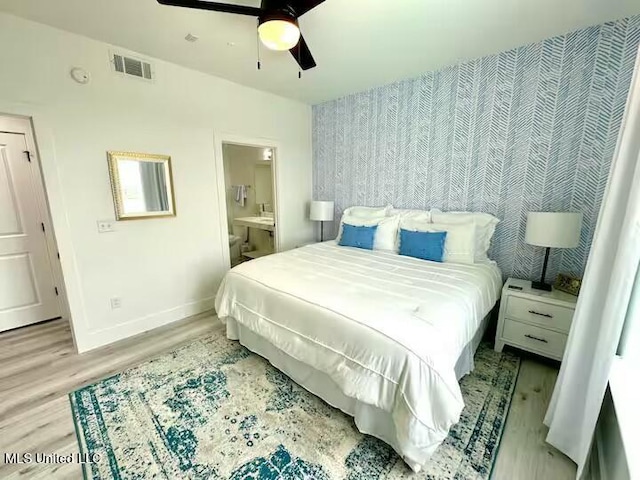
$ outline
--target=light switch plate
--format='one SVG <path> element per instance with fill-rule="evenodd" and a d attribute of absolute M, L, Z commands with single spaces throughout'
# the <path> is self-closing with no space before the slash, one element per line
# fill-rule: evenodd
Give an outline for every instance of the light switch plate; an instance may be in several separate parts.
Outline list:
<path fill-rule="evenodd" d="M 98 232 L 100 233 L 104 233 L 116 231 L 114 226 L 115 222 L 112 220 L 98 220 L 97 222 Z"/>

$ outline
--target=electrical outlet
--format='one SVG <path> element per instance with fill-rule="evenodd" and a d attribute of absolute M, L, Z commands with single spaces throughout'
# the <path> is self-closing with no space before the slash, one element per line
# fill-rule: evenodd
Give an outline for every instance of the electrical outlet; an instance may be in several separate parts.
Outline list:
<path fill-rule="evenodd" d="M 97 222 L 98 232 L 101 233 L 113 232 L 114 230 L 114 221 L 110 220 L 98 220 Z"/>
<path fill-rule="evenodd" d="M 110 300 L 111 309 L 117 309 L 121 308 L 122 304 L 122 299 L 119 297 L 112 297 Z"/>

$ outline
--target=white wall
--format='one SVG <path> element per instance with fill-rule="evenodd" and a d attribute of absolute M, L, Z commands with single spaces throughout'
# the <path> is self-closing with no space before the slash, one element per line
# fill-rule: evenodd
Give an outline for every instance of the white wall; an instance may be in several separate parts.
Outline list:
<path fill-rule="evenodd" d="M 0 13 L 0 113 L 32 116 L 60 252 L 77 346 L 81 352 L 212 307 L 214 295 L 226 268 L 222 259 L 227 235 L 220 228 L 216 170 L 214 135 L 228 134 L 271 139 L 280 146 L 277 178 L 281 211 L 282 247 L 286 249 L 312 236 L 312 226 L 305 218 L 305 205 L 311 197 L 311 112 L 308 106 L 154 59 L 156 80 L 153 84 L 112 74 L 108 60 L 110 45 Z M 114 233 L 98 234 L 95 221 L 114 218 L 106 158 L 107 149 L 167 154 L 172 156 L 177 212 L 176 218 L 118 222 Z M 74 83 L 68 74 L 71 66 L 80 66 L 92 73 L 92 83 L 84 86 Z M 109 299 L 113 296 L 122 296 L 122 309 L 111 311 Z"/>

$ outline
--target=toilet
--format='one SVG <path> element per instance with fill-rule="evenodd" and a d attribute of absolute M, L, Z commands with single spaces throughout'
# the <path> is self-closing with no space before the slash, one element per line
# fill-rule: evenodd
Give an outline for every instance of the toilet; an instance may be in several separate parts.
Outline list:
<path fill-rule="evenodd" d="M 229 241 L 230 257 L 232 265 L 239 259 L 241 255 L 240 250 L 240 243 L 241 239 L 238 235 L 229 234 Z"/>

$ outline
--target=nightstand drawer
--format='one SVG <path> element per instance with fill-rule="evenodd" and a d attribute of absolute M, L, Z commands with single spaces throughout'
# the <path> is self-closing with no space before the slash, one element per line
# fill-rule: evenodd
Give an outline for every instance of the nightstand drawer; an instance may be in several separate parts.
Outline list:
<path fill-rule="evenodd" d="M 549 327 L 569 333 L 574 310 L 566 307 L 530 300 L 524 298 L 513 296 L 509 296 L 506 311 L 506 316 L 545 327 Z"/>
<path fill-rule="evenodd" d="M 505 319 L 502 336 L 509 342 L 527 349 L 531 349 L 540 351 L 548 355 L 559 359 L 562 358 L 567 339 L 567 335 L 555 332 L 531 325 L 522 323 L 509 319 Z"/>

